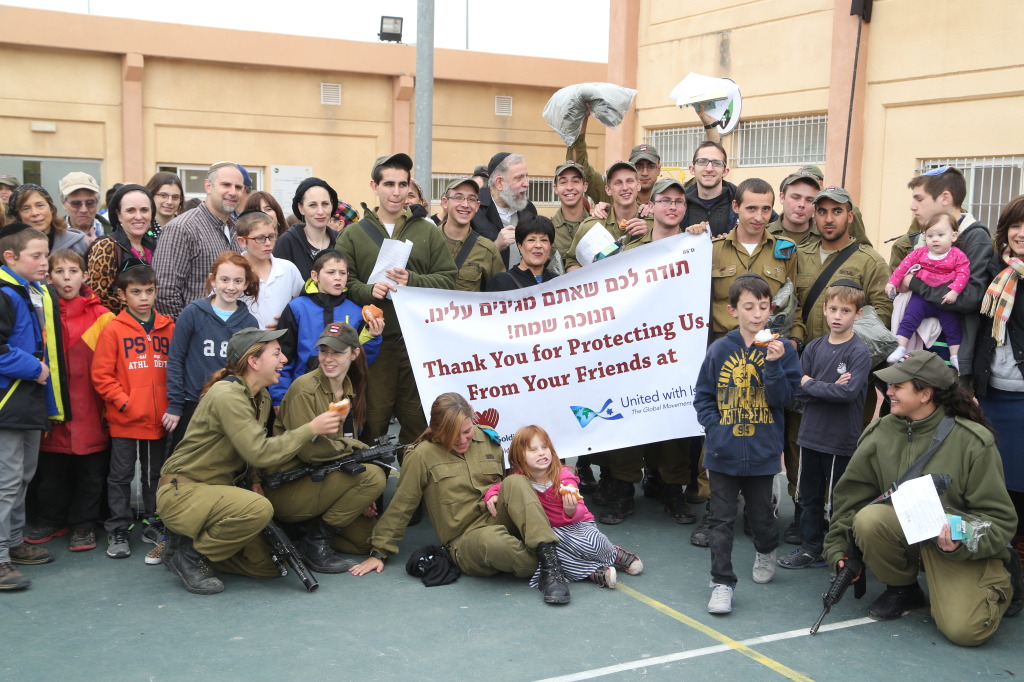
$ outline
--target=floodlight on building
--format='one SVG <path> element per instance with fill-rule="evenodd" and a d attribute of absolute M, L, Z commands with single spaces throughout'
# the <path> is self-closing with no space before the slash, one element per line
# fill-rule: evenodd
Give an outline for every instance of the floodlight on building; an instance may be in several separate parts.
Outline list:
<path fill-rule="evenodd" d="M 380 31 L 378 35 L 381 41 L 400 43 L 402 38 L 403 17 L 383 16 L 381 18 Z"/>

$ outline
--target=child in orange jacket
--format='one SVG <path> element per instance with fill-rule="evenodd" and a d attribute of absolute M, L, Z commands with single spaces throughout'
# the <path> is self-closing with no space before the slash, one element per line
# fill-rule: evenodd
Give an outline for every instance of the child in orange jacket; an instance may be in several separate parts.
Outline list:
<path fill-rule="evenodd" d="M 103 397 L 112 441 L 108 491 L 110 517 L 105 524 L 108 535 L 107 556 L 124 559 L 130 555 L 130 532 L 133 527 L 130 503 L 130 485 L 134 477 L 136 456 L 141 462 L 144 514 L 142 540 L 156 545 L 160 544 L 164 531 L 156 513 L 155 493 L 160 470 L 166 455 L 166 432 L 162 423 L 167 407 L 166 382 L 166 362 L 174 327 L 172 319 L 155 311 L 156 281 L 154 270 L 148 265 L 135 265 L 118 274 L 117 293 L 126 303 L 125 309 L 106 326 L 98 341 L 92 371 L 92 381 L 98 393 Z"/>

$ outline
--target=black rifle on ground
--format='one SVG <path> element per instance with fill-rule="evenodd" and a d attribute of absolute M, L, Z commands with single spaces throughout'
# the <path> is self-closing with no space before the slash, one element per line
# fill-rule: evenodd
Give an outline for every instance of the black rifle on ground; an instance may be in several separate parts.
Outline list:
<path fill-rule="evenodd" d="M 389 468 L 391 463 L 395 461 L 397 454 L 408 446 L 394 442 L 398 436 L 384 435 L 377 438 L 374 445 L 369 448 L 355 450 L 349 455 L 331 461 L 314 463 L 271 474 L 265 473 L 261 474 L 262 483 L 270 490 L 276 490 L 284 484 L 298 480 L 308 475 L 313 481 L 320 482 L 330 473 L 340 470 L 354 476 L 365 471 L 365 463 L 373 463 Z"/>
<path fill-rule="evenodd" d="M 846 554 L 843 558 L 843 567 L 839 570 L 827 592 L 822 595 L 823 605 L 823 611 L 810 629 L 810 634 L 815 635 L 824 619 L 835 605 L 842 599 L 847 588 L 853 583 L 855 591 L 854 595 L 856 599 L 862 598 L 866 591 L 866 573 L 864 569 L 862 552 L 851 538 Z M 859 581 L 853 581 L 859 577 Z"/>
<path fill-rule="evenodd" d="M 302 561 L 290 539 L 285 533 L 272 519 L 264 529 L 262 533 L 272 546 L 271 558 L 279 570 L 281 576 L 286 576 L 290 568 L 298 576 L 308 592 L 312 593 L 319 588 L 319 583 Z"/>

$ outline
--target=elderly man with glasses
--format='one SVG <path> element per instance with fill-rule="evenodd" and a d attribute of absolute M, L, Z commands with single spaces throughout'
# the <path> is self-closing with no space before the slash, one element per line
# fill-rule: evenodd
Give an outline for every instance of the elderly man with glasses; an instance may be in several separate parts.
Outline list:
<path fill-rule="evenodd" d="M 97 213 L 100 207 L 99 194 L 100 190 L 98 182 L 89 174 L 77 171 L 68 174 L 62 178 L 59 184 L 61 200 L 67 216 L 68 227 L 81 231 L 89 245 L 97 238 L 111 231 L 111 224 Z"/>

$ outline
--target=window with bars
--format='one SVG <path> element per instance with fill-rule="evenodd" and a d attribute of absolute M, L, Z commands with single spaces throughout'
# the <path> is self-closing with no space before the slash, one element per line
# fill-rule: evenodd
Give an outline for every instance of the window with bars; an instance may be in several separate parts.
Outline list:
<path fill-rule="evenodd" d="M 1002 206 L 1024 191 L 1024 157 L 967 157 L 926 160 L 921 161 L 917 172 L 920 173 L 947 165 L 952 166 L 963 172 L 967 183 L 967 194 L 963 208 L 988 227 L 993 234 Z"/>
<path fill-rule="evenodd" d="M 184 188 L 185 201 L 196 197 L 202 199 L 206 197 L 205 182 L 208 172 L 208 166 L 190 165 L 159 165 L 156 170 L 170 172 L 179 176 Z M 262 167 L 246 167 L 253 184 L 253 191 L 258 191 L 264 189 Z"/>
<path fill-rule="evenodd" d="M 688 168 L 692 160 L 693 154 L 697 147 L 706 139 L 705 132 L 702 126 L 688 126 L 668 129 L 652 130 L 643 138 L 645 143 L 653 145 L 659 152 L 663 167 L 669 167 Z"/>
<path fill-rule="evenodd" d="M 553 176 L 530 176 L 529 199 L 537 206 L 554 206 L 559 203 L 553 192 L 554 180 Z M 433 173 L 431 177 L 431 195 L 438 200 L 443 196 L 448 184 L 453 180 L 465 177 L 465 175 L 454 173 Z"/>
<path fill-rule="evenodd" d="M 816 164 L 825 163 L 827 116 L 819 115 L 752 121 L 742 121 L 737 127 L 733 165 L 750 167 Z"/>

